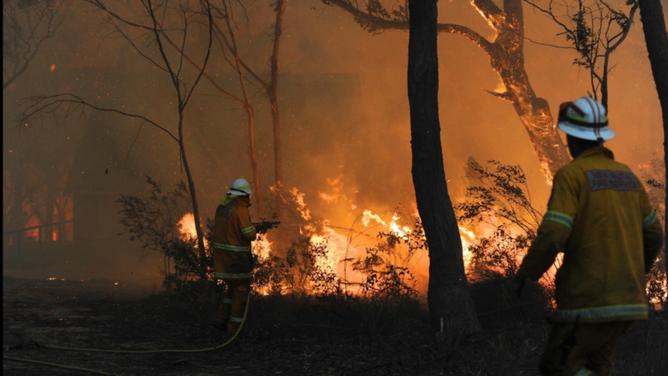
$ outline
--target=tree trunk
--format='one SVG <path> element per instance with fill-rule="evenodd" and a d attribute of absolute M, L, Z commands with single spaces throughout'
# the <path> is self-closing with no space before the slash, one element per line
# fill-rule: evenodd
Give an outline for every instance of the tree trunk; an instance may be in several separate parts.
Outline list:
<path fill-rule="evenodd" d="M 441 333 L 455 338 L 478 331 L 480 327 L 468 289 L 465 276 L 461 241 L 455 216 L 448 193 L 443 162 L 438 111 L 438 71 L 436 22 L 437 18 L 436 0 L 409 0 L 410 19 L 408 74 L 408 92 L 411 123 L 412 173 L 418 209 L 424 228 L 429 249 L 430 264 L 429 271 L 428 301 L 432 327 Z"/>
<path fill-rule="evenodd" d="M 282 172 L 281 127 L 277 93 L 278 85 L 278 63 L 283 17 L 287 3 L 286 0 L 277 0 L 275 7 L 276 15 L 274 27 L 274 34 L 272 54 L 270 60 L 270 81 L 267 90 L 267 94 L 270 104 L 272 116 L 274 152 L 274 169 L 275 173 L 274 182 L 276 189 L 281 189 L 283 176 Z M 281 208 L 282 204 L 278 195 L 275 194 L 276 216 L 281 218 Z"/>
<path fill-rule="evenodd" d="M 444 23 L 437 25 L 437 31 L 462 35 L 489 55 L 492 69 L 498 74 L 504 85 L 503 90 L 489 93 L 513 104 L 514 108 L 532 143 L 547 183 L 551 184 L 554 173 L 561 167 L 570 161 L 566 146 L 557 132 L 547 101 L 535 95 L 524 66 L 523 48 L 524 44 L 523 0 L 503 0 L 503 7 L 499 8 L 493 0 L 470 0 L 471 4 L 495 32 L 494 37 L 489 40 L 473 30 L 463 25 Z M 353 15 L 360 24 L 371 30 L 392 29 L 406 30 L 409 24 L 400 19 L 395 19 L 387 15 L 383 16 L 366 11 L 354 2 L 338 0 L 327 0 L 326 3 L 337 6 Z"/>
<path fill-rule="evenodd" d="M 665 174 L 668 178 L 668 39 L 662 6 L 660 0 L 639 0 L 640 14 L 648 52 L 652 70 L 662 111 L 662 115 L 664 136 L 664 152 Z M 664 218 L 664 233 L 668 235 L 668 218 Z M 664 253 L 664 258 L 666 270 L 668 270 L 668 254 Z M 666 209 L 668 207 L 668 194 L 665 198 Z M 664 184 L 664 191 L 668 185 Z M 664 244 L 664 252 L 666 248 Z"/>
<path fill-rule="evenodd" d="M 244 106 L 247 118 L 247 122 L 249 133 L 249 150 L 251 162 L 253 185 L 253 195 L 256 207 L 256 212 L 260 217 L 263 213 L 263 202 L 257 160 L 256 130 L 253 110 L 249 103 L 245 101 Z"/>
<path fill-rule="evenodd" d="M 535 94 L 524 66 L 524 22 L 522 0 L 504 0 L 504 17 L 500 17 L 497 23 L 499 26 L 497 38 L 493 41 L 493 47 L 488 51 L 492 68 L 498 73 L 504 85 L 504 91 L 495 95 L 511 102 L 525 129 L 533 146 L 547 182 L 551 184 L 552 178 L 556 171 L 570 161 L 566 146 L 558 133 L 547 101 Z M 489 12 L 488 17 L 496 19 L 495 12 Z"/>
<path fill-rule="evenodd" d="M 246 88 L 246 82 L 243 71 L 235 34 L 234 29 L 230 20 L 232 17 L 232 8 L 227 6 L 224 2 L 225 11 L 224 20 L 230 37 L 228 47 L 231 51 L 234 57 L 234 68 L 237 74 L 242 95 L 242 103 L 246 116 L 249 135 L 249 150 L 252 173 L 253 197 L 256 208 L 256 212 L 260 217 L 263 213 L 263 196 L 260 181 L 257 160 L 256 131 L 255 121 L 253 108 L 250 102 Z"/>
<path fill-rule="evenodd" d="M 196 195 L 195 185 L 187 158 L 185 147 L 185 142 L 183 136 L 183 109 L 181 104 L 179 104 L 178 137 L 179 147 L 181 159 L 186 174 L 188 189 L 190 195 L 196 232 L 200 267 L 199 274 L 201 280 L 207 280 L 207 273 L 206 252 L 204 242 L 204 235 L 200 223 L 200 219 L 198 203 Z"/>

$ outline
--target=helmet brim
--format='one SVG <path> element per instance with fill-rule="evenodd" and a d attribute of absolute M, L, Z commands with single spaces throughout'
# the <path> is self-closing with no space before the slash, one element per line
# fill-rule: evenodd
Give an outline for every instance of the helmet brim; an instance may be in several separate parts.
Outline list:
<path fill-rule="evenodd" d="M 246 193 L 244 193 L 237 191 L 232 190 L 228 190 L 227 193 L 228 195 L 233 196 L 248 196 L 252 193 L 250 191 Z"/>
<path fill-rule="evenodd" d="M 591 128 L 578 125 L 571 123 L 566 120 L 563 120 L 557 123 L 558 128 L 570 136 L 585 140 L 596 141 L 599 137 L 605 141 L 609 140 L 615 137 L 615 132 L 607 126 L 599 128 L 598 134 Z"/>

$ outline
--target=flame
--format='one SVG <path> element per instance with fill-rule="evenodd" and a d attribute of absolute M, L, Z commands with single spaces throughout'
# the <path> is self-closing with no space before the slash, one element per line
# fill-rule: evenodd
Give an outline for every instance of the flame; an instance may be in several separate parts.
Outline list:
<path fill-rule="evenodd" d="M 177 227 L 179 231 L 181 239 L 185 241 L 191 241 L 197 238 L 197 234 L 195 222 L 193 213 L 189 212 L 184 214 L 181 219 L 177 223 Z M 204 239 L 205 248 L 208 248 L 208 240 Z"/>
<path fill-rule="evenodd" d="M 410 227 L 406 226 L 402 226 L 398 224 L 400 218 L 397 213 L 393 213 L 389 224 L 383 220 L 381 216 L 372 212 L 372 211 L 367 209 L 363 211 L 362 218 L 362 223 L 364 227 L 369 227 L 369 224 L 372 220 L 381 225 L 385 226 L 388 231 L 393 235 L 400 237 L 404 237 L 411 233 Z"/>
<path fill-rule="evenodd" d="M 37 227 L 41 224 L 37 215 L 33 215 L 28 218 L 25 224 L 25 228 L 31 228 L 30 230 L 24 231 L 24 237 L 31 240 L 38 241 L 40 238 L 40 228 Z"/>
<path fill-rule="evenodd" d="M 336 204 L 329 208 L 337 210 L 331 213 L 335 219 L 358 218 L 350 225 L 334 225 L 330 219 L 315 219 L 306 201 L 306 194 L 295 187 L 289 190 L 289 199 L 301 221 L 298 225 L 300 234 L 307 237 L 309 244 L 316 247 L 325 247 L 325 252 L 316 257 L 314 261 L 317 267 L 324 272 L 333 273 L 342 281 L 348 282 L 345 288 L 348 293 L 361 294 L 363 290 L 358 286 L 365 281 L 366 275 L 352 267 L 352 261 L 364 257 L 368 248 L 377 246 L 379 232 L 389 233 L 399 238 L 406 238 L 413 235 L 413 228 L 402 223 L 400 215 L 396 212 L 377 213 L 370 209 L 363 209 L 359 215 L 355 216 L 357 206 L 339 189 L 342 185 L 339 178 L 326 180 L 331 190 L 318 193 L 317 198 L 326 204 Z M 409 256 L 405 244 L 398 244 L 396 253 L 391 255 L 393 263 L 398 266 L 407 267 L 415 278 L 417 292 L 423 293 L 427 290 L 429 263 L 428 253 L 423 251 Z M 475 278 L 472 268 L 473 255 L 470 249 L 478 238 L 485 236 L 495 230 L 493 223 L 486 226 L 478 224 L 472 227 L 464 225 L 459 226 L 465 272 L 468 278 Z M 268 260 L 274 253 L 273 244 L 265 234 L 260 234 L 253 243 L 253 253 L 262 261 Z M 196 237 L 193 213 L 186 213 L 178 223 L 182 238 L 187 239 Z M 563 259 L 563 254 L 559 254 L 554 264 L 539 282 L 544 286 L 552 289 L 553 278 Z M 281 285 L 278 291 L 273 291 L 271 286 L 256 287 L 256 293 L 264 295 L 272 293 L 286 294 L 290 292 L 290 287 Z M 520 264 L 524 255 L 519 255 L 516 263 Z M 663 291 L 667 290 L 666 282 L 663 280 Z M 305 285 L 306 293 L 310 293 L 309 287 Z M 413 216 L 417 219 L 418 213 L 414 212 Z M 495 217 L 490 218 L 495 223 Z M 392 213 L 388 218 L 387 213 Z"/>
<path fill-rule="evenodd" d="M 337 203 L 342 197 L 342 191 L 343 187 L 342 180 L 344 176 L 340 175 L 334 178 L 326 178 L 327 185 L 329 186 L 330 190 L 329 192 L 318 192 L 318 195 L 321 200 L 328 204 Z"/>
<path fill-rule="evenodd" d="M 463 226 L 459 226 L 460 238 L 461 238 L 464 264 L 466 274 L 468 275 L 470 270 L 472 258 L 473 256 L 470 251 L 470 246 L 474 242 L 476 238 L 476 234 L 471 230 Z"/>
<path fill-rule="evenodd" d="M 368 209 L 363 211 L 363 213 L 362 222 L 365 227 L 368 227 L 370 221 L 373 220 L 380 224 L 385 225 L 386 227 L 387 224 L 379 215 L 375 214 L 370 210 L 369 211 Z"/>
<path fill-rule="evenodd" d="M 503 94 L 507 93 L 507 89 L 504 83 L 501 79 L 499 79 L 495 88 L 493 91 L 493 93 L 499 94 Z"/>
<path fill-rule="evenodd" d="M 660 283 L 661 288 L 662 292 L 662 296 L 660 297 L 653 297 L 649 302 L 654 305 L 660 307 L 661 307 L 662 303 L 662 301 L 668 301 L 668 279 L 664 274 L 664 278 L 661 279 L 659 283 Z"/>
<path fill-rule="evenodd" d="M 253 253 L 257 255 L 260 260 L 267 260 L 271 256 L 272 248 L 272 242 L 269 241 L 266 232 L 262 234 L 258 234 L 256 240 L 252 242 Z"/>
<path fill-rule="evenodd" d="M 293 199 L 297 206 L 297 210 L 302 218 L 307 221 L 311 220 L 312 216 L 311 215 L 310 209 L 307 208 L 305 201 L 305 193 L 301 192 L 298 188 L 294 187 L 289 191 Z"/>

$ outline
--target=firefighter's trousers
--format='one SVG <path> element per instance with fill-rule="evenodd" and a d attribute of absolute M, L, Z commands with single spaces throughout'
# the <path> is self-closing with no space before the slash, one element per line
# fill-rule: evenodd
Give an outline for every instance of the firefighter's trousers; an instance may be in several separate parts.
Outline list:
<path fill-rule="evenodd" d="M 219 314 L 223 321 L 227 323 L 227 331 L 231 336 L 236 332 L 243 320 L 249 292 L 250 292 L 250 279 L 226 279 L 224 281 L 226 286 L 222 302 L 219 308 Z"/>
<path fill-rule="evenodd" d="M 546 348 L 540 363 L 541 374 L 547 376 L 573 376 L 588 375 L 605 376 L 609 375 L 614 348 L 618 339 L 631 325 L 632 321 L 618 321 L 606 323 L 553 323 L 547 342 Z"/>

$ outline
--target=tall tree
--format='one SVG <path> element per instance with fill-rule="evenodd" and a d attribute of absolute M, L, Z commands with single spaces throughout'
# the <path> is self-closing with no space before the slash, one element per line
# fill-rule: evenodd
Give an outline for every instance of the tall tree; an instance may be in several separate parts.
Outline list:
<path fill-rule="evenodd" d="M 36 117 L 50 113 L 64 106 L 77 106 L 103 112 L 108 112 L 140 121 L 164 133 L 178 148 L 180 161 L 186 180 L 194 217 L 200 265 L 200 278 L 205 279 L 207 271 L 206 253 L 194 178 L 187 155 L 186 141 L 184 136 L 185 114 L 194 92 L 204 75 L 210 57 L 213 38 L 213 24 L 211 8 L 208 0 L 199 0 L 200 11 L 195 13 L 206 19 L 206 45 L 200 65 L 191 63 L 196 69 L 192 71 L 189 79 L 185 77 L 184 61 L 192 61 L 183 52 L 190 41 L 191 45 L 200 45 L 200 41 L 189 39 L 190 28 L 203 20 L 191 20 L 192 13 L 188 0 L 163 1 L 155 5 L 152 0 L 143 0 L 137 4 L 141 11 L 144 21 L 132 21 L 121 16 L 110 8 L 111 3 L 100 0 L 84 0 L 107 17 L 115 29 L 138 54 L 167 78 L 173 90 L 175 109 L 175 123 L 173 127 L 166 126 L 142 114 L 134 113 L 116 108 L 103 107 L 72 93 L 62 93 L 51 95 L 34 97 L 20 117 L 22 122 L 27 123 Z M 151 43 L 150 47 L 142 48 L 137 40 L 149 36 Z M 176 26 L 166 28 L 162 23 L 166 19 L 175 20 Z M 170 37 L 170 32 L 180 38 L 178 45 Z M 140 32 L 140 36 L 132 36 L 131 31 Z M 167 50 L 166 45 L 172 46 L 174 51 Z"/>
<path fill-rule="evenodd" d="M 461 35 L 485 52 L 490 57 L 490 66 L 499 76 L 504 87 L 500 90 L 487 91 L 491 94 L 512 104 L 533 145 L 544 175 L 547 181 L 551 181 L 553 174 L 570 160 L 566 147 L 556 130 L 555 124 L 547 101 L 535 94 L 524 65 L 524 45 L 525 39 L 522 0 L 504 0 L 501 8 L 492 0 L 470 0 L 471 5 L 483 18 L 494 32 L 494 36 L 488 39 L 472 29 L 461 24 L 445 23 L 437 23 L 437 32 Z M 386 9 L 379 0 L 368 0 L 360 2 L 356 0 L 321 0 L 325 3 L 336 6 L 351 14 L 364 29 L 372 32 L 387 29 L 408 30 L 408 12 L 401 6 L 393 10 Z"/>
<path fill-rule="evenodd" d="M 480 327 L 468 289 L 465 276 L 461 241 L 455 215 L 448 192 L 443 162 L 438 109 L 437 9 L 435 0 L 409 0 L 409 12 L 408 95 L 410 108 L 412 163 L 412 173 L 418 210 L 422 221 L 429 249 L 430 264 L 429 271 L 428 301 L 432 327 L 442 332 L 447 329 L 447 335 L 452 336 L 464 335 L 479 331 Z"/>
<path fill-rule="evenodd" d="M 234 37 L 229 28 L 225 31 L 215 23 L 216 36 L 233 56 L 240 66 L 264 92 L 269 103 L 270 107 L 272 123 L 274 156 L 274 189 L 280 190 L 282 186 L 283 175 L 281 125 L 278 94 L 280 45 L 283 27 L 283 19 L 287 4 L 287 0 L 276 0 L 273 5 L 275 15 L 274 17 L 271 52 L 268 66 L 269 78 L 263 78 L 261 73 L 243 59 L 238 48 L 233 42 Z M 224 8 L 232 9 L 233 4 L 222 0 L 219 7 L 215 7 L 218 14 L 224 15 Z M 275 216 L 280 217 L 282 201 L 278 192 L 275 196 Z M 234 69 L 240 74 L 235 65 Z M 243 4 L 239 3 L 244 10 Z"/>
<path fill-rule="evenodd" d="M 664 133 L 664 159 L 666 175 L 668 177 L 668 39 L 662 6 L 660 0 L 639 0 L 640 14 L 641 19 L 650 62 L 661 107 Z M 668 270 L 668 254 L 664 254 L 664 260 L 667 272 Z M 664 233 L 668 234 L 668 220 L 664 219 L 664 225 L 665 229 Z M 668 204 L 668 194 L 665 198 L 665 204 Z"/>
<path fill-rule="evenodd" d="M 233 7 L 228 0 L 222 0 L 219 7 L 213 7 L 214 11 L 222 20 L 224 24 L 224 28 L 220 27 L 217 23 L 214 23 L 215 35 L 224 58 L 225 58 L 237 75 L 239 83 L 240 97 L 241 101 L 240 104 L 243 108 L 245 113 L 249 137 L 249 154 L 250 158 L 252 175 L 253 197 L 258 215 L 263 215 L 263 192 L 261 188 L 258 165 L 256 135 L 256 127 L 254 111 L 248 92 L 247 87 L 246 71 L 242 68 L 242 62 L 238 46 L 235 27 L 236 23 L 235 15 Z"/>

